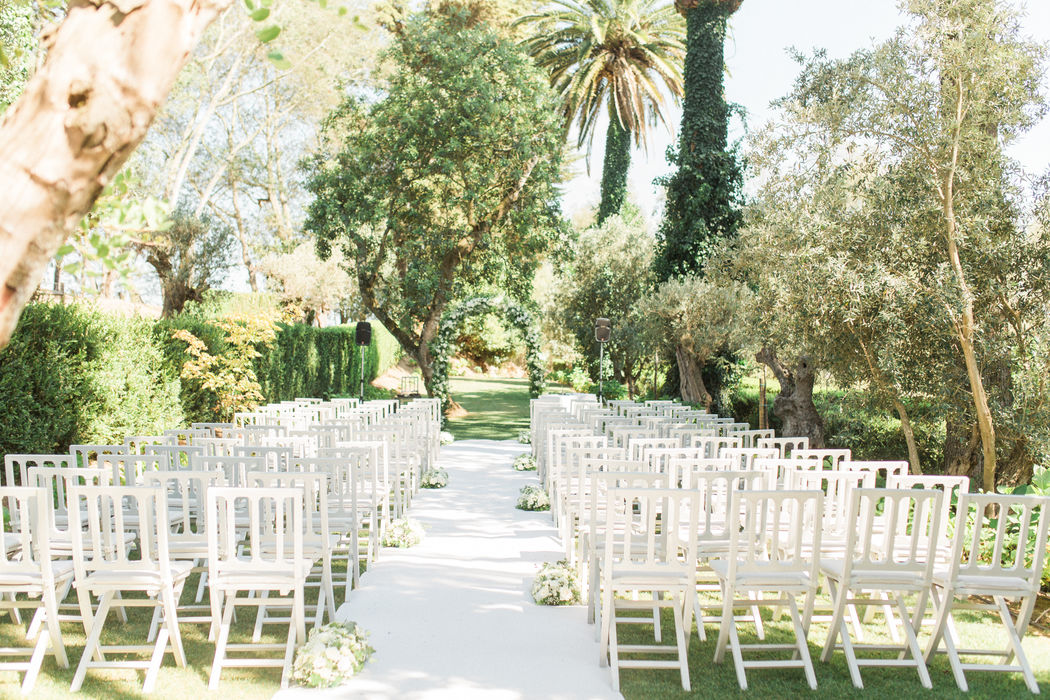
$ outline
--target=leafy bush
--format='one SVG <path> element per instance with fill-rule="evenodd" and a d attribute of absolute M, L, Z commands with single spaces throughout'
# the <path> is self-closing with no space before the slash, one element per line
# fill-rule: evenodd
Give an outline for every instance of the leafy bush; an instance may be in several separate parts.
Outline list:
<path fill-rule="evenodd" d="M 0 452 L 62 453 L 74 442 L 106 443 L 123 439 L 126 434 L 151 434 L 180 423 L 183 418 L 178 379 L 165 362 L 164 350 L 152 333 L 152 321 L 111 316 L 81 307 L 56 304 L 35 304 L 27 306 L 8 346 L 0 352 L 0 411 L 4 417 L 5 430 L 0 435 Z"/>

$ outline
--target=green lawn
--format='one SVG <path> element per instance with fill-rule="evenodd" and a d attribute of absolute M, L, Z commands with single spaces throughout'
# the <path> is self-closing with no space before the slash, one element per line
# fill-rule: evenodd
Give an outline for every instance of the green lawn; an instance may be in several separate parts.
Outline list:
<path fill-rule="evenodd" d="M 818 684 L 818 691 L 809 691 L 802 669 L 747 669 L 748 691 L 741 691 L 738 686 L 731 654 L 728 648 L 723 664 L 713 664 L 713 658 L 718 632 L 718 624 L 706 624 L 707 640 L 700 642 L 694 626 L 688 650 L 692 692 L 682 691 L 678 670 L 624 669 L 620 674 L 622 693 L 627 700 L 649 700 L 655 698 L 814 698 L 943 698 L 994 699 L 1035 697 L 1028 691 L 1020 674 L 968 672 L 967 677 L 970 693 L 958 691 L 946 655 L 938 654 L 928 666 L 933 686 L 932 692 L 923 688 L 914 668 L 861 668 L 864 691 L 853 687 L 842 651 L 837 651 L 827 665 L 818 661 L 828 625 L 814 622 L 809 637 L 809 646 Z M 979 612 L 958 611 L 955 615 L 958 630 L 966 648 L 1003 648 L 1007 647 L 1006 636 L 996 617 Z M 1050 688 L 1050 637 L 1030 629 L 1024 641 L 1024 647 L 1044 692 Z M 620 625 L 620 644 L 653 644 L 651 624 Z M 774 624 L 766 612 L 766 642 L 794 643 L 787 616 Z M 866 642 L 890 643 L 880 616 L 870 625 L 865 625 Z M 738 627 L 742 644 L 759 643 L 752 625 L 741 622 Z M 666 609 L 663 630 L 663 644 L 673 644 L 674 629 L 670 611 Z M 789 653 L 764 655 L 764 658 L 787 658 Z M 928 627 L 919 637 L 924 649 L 928 633 Z M 745 652 L 745 659 L 762 658 Z M 999 661 L 986 656 L 980 662 Z M 883 654 L 883 659 L 896 656 Z M 861 657 L 871 655 L 862 651 Z M 623 656 L 638 658 L 636 654 Z"/>
<path fill-rule="evenodd" d="M 529 427 L 529 404 L 528 379 L 478 378 L 451 378 L 450 383 L 451 397 L 469 413 L 464 416 L 450 420 L 448 429 L 457 440 L 468 439 L 485 439 L 500 440 L 516 438 L 519 431 Z"/>

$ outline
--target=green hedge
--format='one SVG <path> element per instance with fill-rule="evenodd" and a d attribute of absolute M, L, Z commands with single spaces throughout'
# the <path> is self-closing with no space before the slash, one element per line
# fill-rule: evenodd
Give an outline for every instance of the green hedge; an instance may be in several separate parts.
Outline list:
<path fill-rule="evenodd" d="M 109 443 L 130 434 L 152 434 L 183 422 L 177 374 L 171 371 L 160 345 L 154 342 L 152 321 L 112 316 L 76 307 L 50 304 L 33 304 L 26 308 L 9 345 L 0 354 L 0 411 L 5 425 L 0 433 L 0 452 L 51 453 L 66 451 L 71 443 Z"/>
<path fill-rule="evenodd" d="M 27 306 L 9 345 L 0 352 L 0 411 L 5 425 L 0 433 L 0 453 L 64 453 L 70 444 L 120 442 L 128 434 L 155 434 L 172 427 L 213 419 L 214 395 L 178 378 L 187 353 L 185 343 L 172 337 L 172 331 L 183 328 L 202 340 L 214 356 L 228 351 L 222 331 L 206 321 L 189 315 L 161 321 L 114 316 L 74 305 L 34 304 Z M 357 395 L 359 388 L 359 357 L 352 326 L 324 328 L 280 324 L 274 344 L 260 347 L 261 356 L 255 362 L 256 375 L 266 401 L 273 402 L 307 396 Z M 373 324 L 373 344 L 365 349 L 365 376 L 369 381 L 397 361 L 397 342 L 378 324 Z"/>

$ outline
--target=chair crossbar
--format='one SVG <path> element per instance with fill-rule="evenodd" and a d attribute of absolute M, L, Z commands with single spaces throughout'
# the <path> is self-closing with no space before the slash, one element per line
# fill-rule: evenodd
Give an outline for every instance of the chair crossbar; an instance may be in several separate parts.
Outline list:
<path fill-rule="evenodd" d="M 797 660 L 774 660 L 743 660 L 741 663 L 744 668 L 805 668 L 805 664 L 801 659 Z M 746 644 L 739 647 L 742 651 L 747 649 Z M 797 649 L 792 645 L 786 645 L 791 650 Z M 765 649 L 776 648 L 770 646 Z"/>
<path fill-rule="evenodd" d="M 650 660 L 620 659 L 618 665 L 623 668 L 646 668 L 669 669 L 677 669 L 680 664 L 676 661 Z"/>

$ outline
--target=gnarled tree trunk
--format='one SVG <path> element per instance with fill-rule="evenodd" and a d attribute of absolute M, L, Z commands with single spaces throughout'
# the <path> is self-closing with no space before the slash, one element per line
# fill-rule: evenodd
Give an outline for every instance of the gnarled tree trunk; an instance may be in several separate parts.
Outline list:
<path fill-rule="evenodd" d="M 815 380 L 815 369 L 807 357 L 801 356 L 793 369 L 780 361 L 773 349 L 764 346 L 756 355 L 756 360 L 770 367 L 782 387 L 774 402 L 773 412 L 781 421 L 781 434 L 786 437 L 808 437 L 812 448 L 824 448 L 825 432 L 823 422 L 813 402 L 813 391 Z"/>
<path fill-rule="evenodd" d="M 702 365 L 691 350 L 677 345 L 675 349 L 679 375 L 681 398 L 684 403 L 701 403 L 709 410 L 713 400 L 706 388 L 702 376 Z"/>
<path fill-rule="evenodd" d="M 34 291 L 49 260 L 92 207 L 98 195 L 143 139 L 156 113 L 205 28 L 229 4 L 229 0 L 71 0 L 65 20 L 42 38 L 47 58 L 0 124 L 0 309 L 0 347 L 7 344 L 23 308 Z"/>

